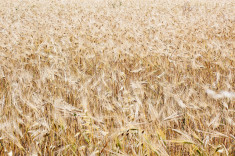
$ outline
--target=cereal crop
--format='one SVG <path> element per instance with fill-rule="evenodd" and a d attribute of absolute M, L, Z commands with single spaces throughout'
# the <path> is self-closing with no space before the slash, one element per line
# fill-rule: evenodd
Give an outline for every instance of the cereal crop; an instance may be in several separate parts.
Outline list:
<path fill-rule="evenodd" d="M 0 155 L 31 155 L 35 156 L 54 155 L 141 155 L 178 156 L 198 155 L 202 156 L 217 155 L 235 155 L 235 4 L 233 0 L 87 0 L 0 0 L 0 150 Z"/>

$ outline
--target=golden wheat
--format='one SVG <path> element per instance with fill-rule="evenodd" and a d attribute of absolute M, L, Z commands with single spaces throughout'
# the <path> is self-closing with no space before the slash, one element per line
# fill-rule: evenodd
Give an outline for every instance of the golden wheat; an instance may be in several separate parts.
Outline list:
<path fill-rule="evenodd" d="M 190 1 L 180 0 L 173 1 L 167 0 L 89 0 L 85 1 L 79 0 L 12 0 L 6 1 L 0 0 L 0 151 L 0 155 L 222 155 L 235 155 L 235 120 L 235 29 L 235 4 L 233 0 L 210 1 L 206 0 L 194 0 Z"/>

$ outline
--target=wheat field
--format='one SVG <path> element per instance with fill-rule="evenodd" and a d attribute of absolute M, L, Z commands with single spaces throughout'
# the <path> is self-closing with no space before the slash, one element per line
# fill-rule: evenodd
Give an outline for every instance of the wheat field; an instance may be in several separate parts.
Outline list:
<path fill-rule="evenodd" d="M 229 0 L 135 0 L 0 0 L 0 150 L 0 155 L 26 155 L 33 156 L 56 155 L 141 155 L 178 156 L 198 155 L 202 156 L 211 155 L 235 155 L 235 1 Z"/>

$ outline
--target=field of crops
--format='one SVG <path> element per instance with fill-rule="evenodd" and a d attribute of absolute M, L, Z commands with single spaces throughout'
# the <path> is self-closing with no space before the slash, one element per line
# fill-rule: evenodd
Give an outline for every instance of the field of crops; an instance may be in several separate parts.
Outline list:
<path fill-rule="evenodd" d="M 148 155 L 171 156 L 206 155 L 235 155 L 235 4 L 233 0 L 79 0 L 0 0 L 0 150 L 0 155 L 31 155 L 35 156 L 54 155 Z"/>

